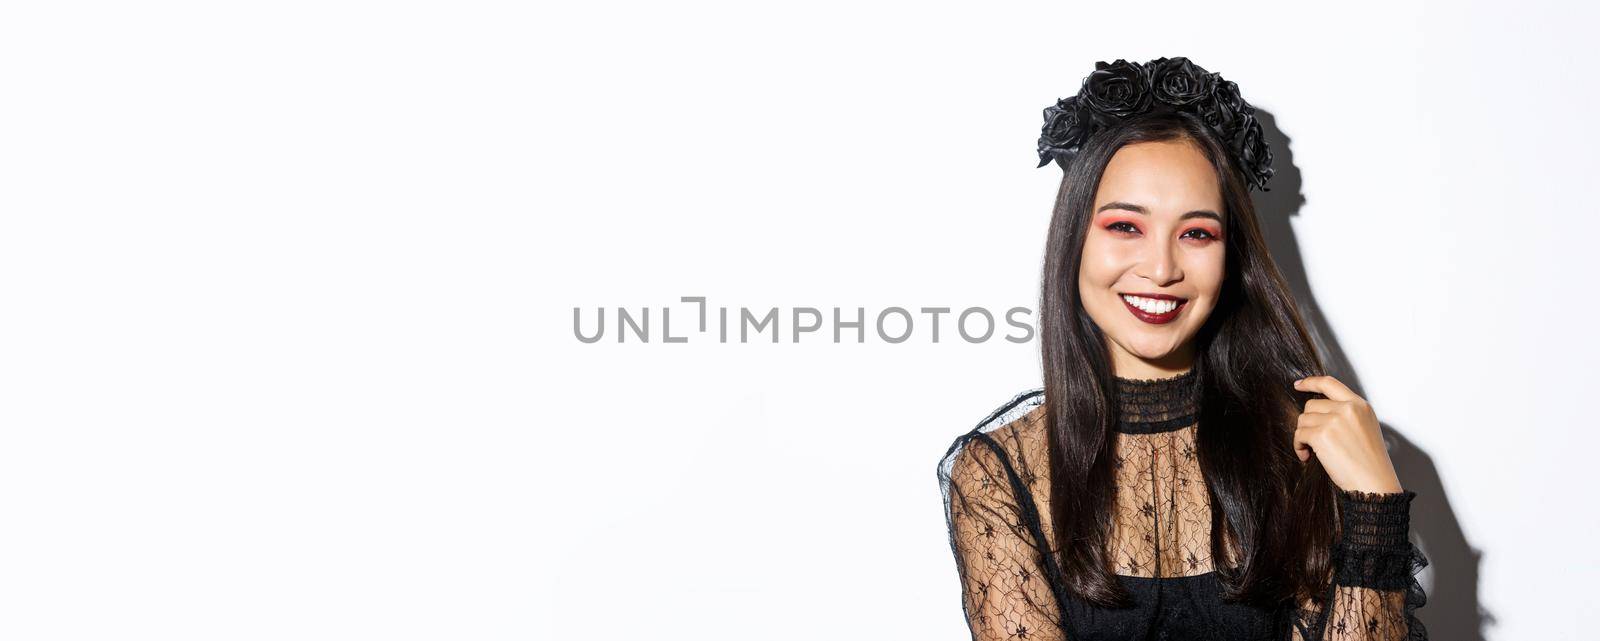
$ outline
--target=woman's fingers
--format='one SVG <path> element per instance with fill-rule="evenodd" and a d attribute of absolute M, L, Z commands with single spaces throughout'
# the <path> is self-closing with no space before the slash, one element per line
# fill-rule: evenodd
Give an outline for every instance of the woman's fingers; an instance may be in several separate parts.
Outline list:
<path fill-rule="evenodd" d="M 1332 413 L 1339 410 L 1343 402 L 1322 398 L 1316 398 L 1306 402 L 1303 412 L 1308 413 Z"/>
<path fill-rule="evenodd" d="M 1314 455 L 1324 467 L 1335 484 L 1342 489 L 1354 489 L 1373 492 L 1389 492 L 1400 486 L 1382 437 L 1381 426 L 1371 405 L 1338 380 L 1328 376 L 1312 376 L 1295 382 L 1294 389 L 1318 393 L 1327 398 L 1309 399 L 1298 419 L 1294 437 L 1294 447 L 1302 463 Z"/>
<path fill-rule="evenodd" d="M 1298 390 L 1317 392 L 1334 401 L 1349 401 L 1361 398 L 1341 382 L 1331 376 L 1322 375 L 1303 378 L 1295 382 L 1294 388 Z"/>
<path fill-rule="evenodd" d="M 1328 422 L 1328 414 L 1316 413 L 1302 413 L 1297 420 L 1297 427 L 1293 436 L 1296 454 L 1302 462 L 1308 461 L 1315 452 L 1316 443 L 1320 443 L 1324 425 Z"/>

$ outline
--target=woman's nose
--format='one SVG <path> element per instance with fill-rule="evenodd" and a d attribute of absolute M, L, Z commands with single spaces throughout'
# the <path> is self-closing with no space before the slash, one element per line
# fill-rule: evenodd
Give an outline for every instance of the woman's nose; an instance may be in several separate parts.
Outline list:
<path fill-rule="evenodd" d="M 1140 275 L 1150 280 L 1157 285 L 1164 285 L 1182 278 L 1182 272 L 1175 255 L 1177 249 L 1174 242 L 1167 240 L 1153 240 L 1142 266 L 1145 273 Z"/>

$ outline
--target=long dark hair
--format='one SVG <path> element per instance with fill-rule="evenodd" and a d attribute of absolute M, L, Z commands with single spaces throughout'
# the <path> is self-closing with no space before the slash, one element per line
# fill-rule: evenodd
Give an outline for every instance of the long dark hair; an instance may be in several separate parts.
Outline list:
<path fill-rule="evenodd" d="M 1323 365 L 1290 293 L 1266 247 L 1246 185 L 1234 161 L 1212 130 L 1192 114 L 1158 113 L 1104 129 L 1087 140 L 1063 176 L 1049 229 L 1041 297 L 1041 342 L 1052 490 L 1050 508 L 1064 587 L 1085 600 L 1112 607 L 1130 605 L 1132 596 L 1114 579 L 1108 552 L 1115 488 L 1114 466 L 1115 382 L 1105 336 L 1083 309 L 1078 290 L 1078 271 L 1101 176 L 1115 152 L 1130 143 L 1181 140 L 1194 142 L 1216 169 L 1226 212 L 1225 275 L 1217 304 L 1195 337 L 1195 368 L 1202 395 L 1196 439 L 1200 465 L 1212 506 L 1212 558 L 1228 599 L 1273 608 L 1293 599 L 1315 598 L 1329 576 L 1337 490 L 1316 458 L 1302 465 L 1293 449 L 1294 418 L 1310 393 L 1293 390 L 1292 380 L 1323 373 Z"/>

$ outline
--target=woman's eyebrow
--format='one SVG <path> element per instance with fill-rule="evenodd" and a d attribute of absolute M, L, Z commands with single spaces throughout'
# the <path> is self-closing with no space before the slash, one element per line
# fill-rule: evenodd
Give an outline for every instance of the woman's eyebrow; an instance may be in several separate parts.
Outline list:
<path fill-rule="evenodd" d="M 1103 205 L 1096 210 L 1096 213 L 1110 209 L 1119 209 L 1126 210 L 1145 215 L 1149 215 L 1148 209 L 1140 205 L 1119 201 L 1113 201 Z M 1209 210 L 1194 210 L 1180 215 L 1180 220 L 1199 217 L 1209 218 L 1214 219 L 1221 223 L 1223 219 L 1216 213 Z"/>

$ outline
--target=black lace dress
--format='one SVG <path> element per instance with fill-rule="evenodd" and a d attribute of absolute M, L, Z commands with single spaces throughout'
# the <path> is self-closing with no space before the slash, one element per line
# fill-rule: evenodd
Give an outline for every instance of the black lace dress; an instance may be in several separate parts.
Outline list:
<path fill-rule="evenodd" d="M 952 444 L 938 467 L 949 531 L 962 588 L 962 604 L 973 640 L 1230 639 L 1312 640 L 1425 640 L 1426 632 L 1414 613 L 1426 600 L 1414 574 L 1428 563 L 1409 539 L 1410 490 L 1389 494 L 1339 492 L 1340 538 L 1334 550 L 1334 575 L 1321 606 L 1312 601 L 1274 611 L 1221 600 L 1222 586 L 1211 559 L 1211 506 L 1194 447 L 1199 397 L 1195 370 L 1169 379 L 1118 379 L 1117 488 L 1113 533 L 1108 539 L 1117 579 L 1138 599 L 1133 609 L 1105 608 L 1080 600 L 1060 587 L 1055 557 L 1042 551 L 1054 549 L 1049 509 L 1048 456 L 1042 389 L 1020 394 Z"/>

